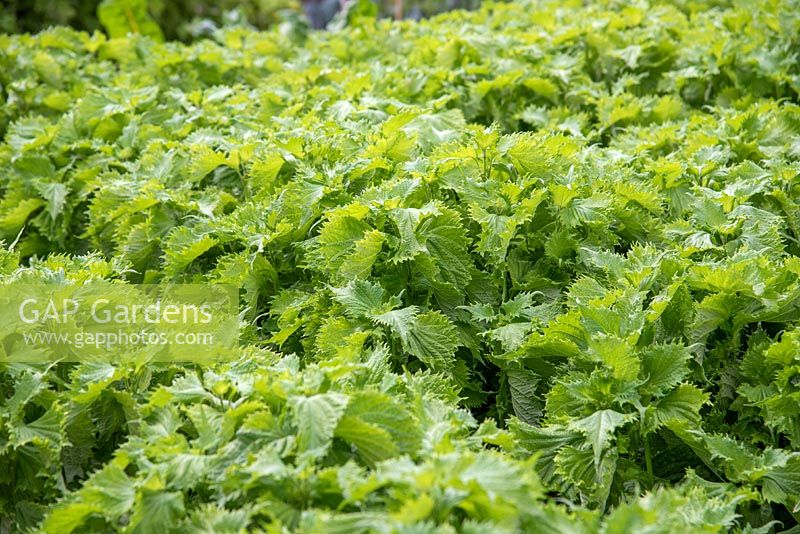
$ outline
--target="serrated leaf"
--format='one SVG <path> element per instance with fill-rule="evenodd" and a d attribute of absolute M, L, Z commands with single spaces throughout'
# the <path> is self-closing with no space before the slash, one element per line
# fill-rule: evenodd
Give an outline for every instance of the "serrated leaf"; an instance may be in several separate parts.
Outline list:
<path fill-rule="evenodd" d="M 442 281 L 460 289 L 466 288 L 470 281 L 473 264 L 468 252 L 469 241 L 456 213 L 448 210 L 439 215 L 427 218 L 419 224 L 418 234 L 423 242 L 425 249 L 435 263 L 438 268 Z"/>
<path fill-rule="evenodd" d="M 217 240 L 207 234 L 200 234 L 190 228 L 181 226 L 172 231 L 166 239 L 163 246 L 164 250 L 164 271 L 170 275 L 176 275 L 186 270 L 188 266 L 198 258 L 217 244 Z"/>
<path fill-rule="evenodd" d="M 94 505 L 98 511 L 111 518 L 118 517 L 128 512 L 135 503 L 136 491 L 134 481 L 130 479 L 119 465 L 110 464 L 94 475 L 81 492 L 84 499 Z"/>
<path fill-rule="evenodd" d="M 601 457 L 615 438 L 615 433 L 616 429 L 624 425 L 631 420 L 630 414 L 623 414 L 613 410 L 606 409 L 597 411 L 591 415 L 584 418 L 571 421 L 568 425 L 568 429 L 574 432 L 579 432 L 584 435 L 594 451 L 594 459 L 595 465 L 599 465 Z"/>
<path fill-rule="evenodd" d="M 390 434 L 384 429 L 353 416 L 343 416 L 337 426 L 334 435 L 345 440 L 356 448 L 359 454 L 367 464 L 372 465 L 380 461 L 393 457 L 398 454 L 398 449 L 393 442 Z"/>
<path fill-rule="evenodd" d="M 646 381 L 640 388 L 643 394 L 657 395 L 678 385 L 689 374 L 688 362 L 691 356 L 688 350 L 680 345 L 653 345 L 642 350 L 641 355 L 642 368 L 641 375 Z"/>
<path fill-rule="evenodd" d="M 540 382 L 540 378 L 534 373 L 526 370 L 511 370 L 507 372 L 507 377 L 512 400 L 512 405 L 514 410 L 514 414 L 522 421 L 529 424 L 535 424 L 539 422 L 543 415 L 543 403 L 537 393 L 536 386 Z"/>
<path fill-rule="evenodd" d="M 356 242 L 351 253 L 344 258 L 339 269 L 339 274 L 343 279 L 350 280 L 355 278 L 359 279 L 363 279 L 368 277 L 385 241 L 385 236 L 377 230 L 373 230 L 364 234 L 364 237 Z"/>
<path fill-rule="evenodd" d="M 417 324 L 418 308 L 414 306 L 393 310 L 387 312 L 372 316 L 373 320 L 383 325 L 388 327 L 402 340 L 408 339 L 411 335 L 412 330 Z"/>
<path fill-rule="evenodd" d="M 343 306 L 347 315 L 354 318 L 367 318 L 380 313 L 383 306 L 384 290 L 380 285 L 372 282 L 359 280 L 355 280 L 350 282 L 347 286 L 340 288 L 332 288 L 334 299 Z"/>
<path fill-rule="evenodd" d="M 455 328 L 445 316 L 440 312 L 431 311 L 418 315 L 406 338 L 402 339 L 404 349 L 418 358 L 429 367 L 433 369 L 446 369 L 453 366 L 453 358 L 459 343 L 458 337 Z"/>
<path fill-rule="evenodd" d="M 130 519 L 130 526 L 131 532 L 144 534 L 150 532 L 163 531 L 178 522 L 185 514 L 184 496 L 180 493 L 165 491 L 161 488 L 145 488 L 138 494 L 134 509 Z"/>
<path fill-rule="evenodd" d="M 780 503 L 793 507 L 800 501 L 800 457 L 794 456 L 785 463 L 785 465 L 771 469 L 763 476 L 762 483 L 762 490 L 764 497 L 768 500 Z"/>
<path fill-rule="evenodd" d="M 418 424 L 406 408 L 384 393 L 364 391 L 353 396 L 347 408 L 346 415 L 358 418 L 366 422 L 377 426 L 387 431 L 400 452 L 407 454 L 414 454 L 420 445 L 421 435 Z"/>
<path fill-rule="evenodd" d="M 615 336 L 597 335 L 590 340 L 589 344 L 590 352 L 594 358 L 601 362 L 612 370 L 614 378 L 623 381 L 631 381 L 636 379 L 640 371 L 641 363 L 635 352 L 628 342 Z"/>
<path fill-rule="evenodd" d="M 323 457 L 330 446 L 336 428 L 340 418 L 344 414 L 348 399 L 345 395 L 331 392 L 306 397 L 302 396 L 294 397 L 291 402 L 294 423 L 298 430 L 297 437 L 297 448 L 302 457 L 307 458 Z"/>
<path fill-rule="evenodd" d="M 554 460 L 559 473 L 570 484 L 575 486 L 592 497 L 592 501 L 604 507 L 608 498 L 617 464 L 617 451 L 605 451 L 601 460 L 590 450 L 582 450 L 569 445 L 559 451 Z"/>
<path fill-rule="evenodd" d="M 63 428 L 64 418 L 62 410 L 60 406 L 56 404 L 48 409 L 45 413 L 35 420 L 29 423 L 15 425 L 12 429 L 12 435 L 11 444 L 15 447 L 19 447 L 25 444 L 33 441 L 49 443 L 52 445 L 57 445 L 61 443 L 63 439 Z"/>
<path fill-rule="evenodd" d="M 648 431 L 652 431 L 669 422 L 683 421 L 700 426 L 700 409 L 709 401 L 709 395 L 701 391 L 695 386 L 688 384 L 681 385 L 656 402 L 648 408 L 648 416 L 646 420 Z"/>

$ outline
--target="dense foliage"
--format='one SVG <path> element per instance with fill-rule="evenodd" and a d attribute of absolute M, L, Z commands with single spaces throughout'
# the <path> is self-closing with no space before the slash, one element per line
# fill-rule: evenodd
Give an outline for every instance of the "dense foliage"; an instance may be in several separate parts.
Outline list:
<path fill-rule="evenodd" d="M 121 15 L 120 24 L 133 33 L 149 33 L 138 23 L 146 18 L 159 27 L 155 33 L 170 39 L 190 40 L 207 35 L 218 27 L 244 25 L 260 29 L 270 28 L 280 23 L 306 25 L 321 17 L 320 27 L 324 26 L 341 5 L 340 0 L 4 0 L 0 12 L 0 32 L 17 33 L 42 31 L 52 26 L 65 25 L 84 31 L 109 30 L 107 13 L 115 11 Z M 479 0 L 402 0 L 402 15 L 408 17 L 428 16 L 455 8 L 474 9 L 479 5 Z M 382 16 L 394 17 L 396 13 L 395 0 L 372 0 Z"/>
<path fill-rule="evenodd" d="M 245 24 L 262 29 L 270 27 L 283 20 L 287 20 L 300 13 L 300 2 L 295 0 L 49 0 L 4 0 L 0 15 L 0 32 L 12 33 L 39 32 L 54 26 L 64 25 L 90 32 L 108 29 L 108 12 L 118 12 L 124 25 L 134 33 L 148 33 L 147 28 L 141 25 L 142 21 L 159 27 L 157 33 L 171 39 L 188 40 L 206 34 L 212 29 L 220 26 Z"/>
<path fill-rule="evenodd" d="M 591 3 L 541 0 L 489 5 L 474 13 L 456 12 L 421 23 L 376 22 L 353 9 L 334 31 L 309 35 L 229 29 L 189 46 L 139 36 L 109 38 L 57 28 L 32 36 L 0 36 L 0 232 L 5 240 L 0 269 L 4 281 L 30 276 L 51 280 L 198 281 L 240 285 L 242 360 L 213 367 L 102 364 L 4 365 L 0 369 L 0 513 L 3 530 L 168 532 L 265 530 L 315 532 L 768 532 L 796 526 L 800 501 L 800 7 L 791 0 Z"/>
<path fill-rule="evenodd" d="M 267 28 L 300 12 L 300 2 L 296 0 L 51 0 L 4 0 L 0 16 L 0 32 L 12 33 L 39 32 L 53 26 L 65 25 L 84 31 L 108 30 L 108 12 L 118 12 L 124 25 L 134 33 L 149 33 L 140 23 L 145 19 L 158 26 L 158 32 L 170 39 L 188 40 L 206 33 L 211 28 L 227 25 L 248 24 L 261 29 Z"/>

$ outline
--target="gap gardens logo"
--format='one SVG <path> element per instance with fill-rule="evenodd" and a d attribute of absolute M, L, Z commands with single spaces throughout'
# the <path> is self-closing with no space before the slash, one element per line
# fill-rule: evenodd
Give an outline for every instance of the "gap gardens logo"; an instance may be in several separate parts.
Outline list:
<path fill-rule="evenodd" d="M 132 285 L 102 281 L 79 285 L 38 282 L 13 282 L 0 288 L 0 305 L 3 315 L 0 331 L 2 360 L 14 362 L 89 361 L 201 362 L 207 363 L 235 357 L 238 345 L 238 289 L 233 285 L 171 284 L 160 285 L 154 284 Z"/>

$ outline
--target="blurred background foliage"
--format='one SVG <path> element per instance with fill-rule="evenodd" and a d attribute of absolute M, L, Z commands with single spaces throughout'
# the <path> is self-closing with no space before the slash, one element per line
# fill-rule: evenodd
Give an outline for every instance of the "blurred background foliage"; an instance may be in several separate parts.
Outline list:
<path fill-rule="evenodd" d="M 313 28 L 324 28 L 342 8 L 343 0 L 0 0 L 0 33 L 34 33 L 55 25 L 64 25 L 87 31 L 104 30 L 112 36 L 130 31 L 176 40 L 188 41 L 211 34 L 221 26 L 247 24 L 263 30 L 282 22 L 309 26 Z M 457 8 L 475 9 L 481 0 L 374 0 L 378 16 L 389 16 L 399 18 L 421 18 Z"/>

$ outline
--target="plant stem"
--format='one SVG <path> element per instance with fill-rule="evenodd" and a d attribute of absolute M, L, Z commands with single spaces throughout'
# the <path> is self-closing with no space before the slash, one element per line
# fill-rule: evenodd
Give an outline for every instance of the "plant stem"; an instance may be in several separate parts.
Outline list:
<path fill-rule="evenodd" d="M 652 459 L 652 455 L 649 442 L 649 438 L 646 436 L 642 436 L 644 447 L 646 467 L 648 476 L 649 489 L 653 487 L 654 481 Z"/>

